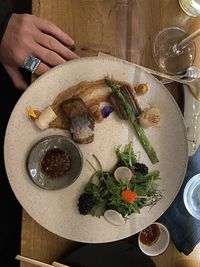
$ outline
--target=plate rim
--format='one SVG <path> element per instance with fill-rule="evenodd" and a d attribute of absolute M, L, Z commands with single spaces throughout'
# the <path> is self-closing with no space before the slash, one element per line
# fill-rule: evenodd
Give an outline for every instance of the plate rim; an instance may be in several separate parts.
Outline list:
<path fill-rule="evenodd" d="M 143 73 L 145 73 L 149 76 L 160 85 L 165 92 L 166 92 L 176 108 L 177 113 L 179 114 L 179 118 L 181 119 L 182 125 L 184 129 L 184 136 L 185 158 L 183 171 L 181 183 L 179 185 L 178 191 L 174 193 L 172 197 L 173 201 L 169 204 L 167 208 L 171 205 L 180 189 L 182 185 L 185 175 L 187 167 L 188 161 L 188 151 L 187 140 L 186 127 L 184 119 L 180 109 L 177 103 L 171 94 L 163 84 L 151 74 L 141 69 L 133 63 L 128 62 L 124 60 L 123 61 L 119 63 L 119 59 L 109 58 L 103 58 L 104 61 L 111 61 L 116 62 L 120 64 L 132 65 L 136 68 L 140 69 Z M 49 75 L 56 70 L 60 69 L 58 68 L 63 68 L 64 65 L 75 64 L 80 61 L 91 60 L 101 60 L 103 59 L 97 56 L 96 56 L 94 57 L 86 57 L 73 60 L 57 66 L 53 68 L 35 80 L 28 88 L 29 90 L 33 87 L 38 83 L 39 83 L 41 79 L 45 79 L 45 77 Z M 7 135 L 7 132 L 9 128 L 9 122 L 12 115 L 15 111 L 15 109 L 19 101 L 20 101 L 27 96 L 28 90 L 24 92 L 24 93 L 17 102 L 15 106 L 14 107 L 9 119 L 6 129 L 4 140 L 4 159 L 6 170 L 6 174 L 7 172 L 7 168 L 5 160 Z M 38 222 L 38 223 L 51 232 L 59 236 L 63 237 L 63 236 L 53 231 L 46 227 L 46 225 L 40 222 Z M 8 180 L 15 195 L 17 199 L 22 206 L 23 207 L 22 203 L 16 195 L 9 178 L 8 176 Z M 158 216 L 160 217 L 167 209 L 166 209 Z M 27 213 L 35 220 L 30 213 L 26 210 Z M 73 239 L 76 241 L 85 242 L 83 241 L 77 240 Z M 106 242 L 110 242 L 108 241 L 103 241 Z"/>

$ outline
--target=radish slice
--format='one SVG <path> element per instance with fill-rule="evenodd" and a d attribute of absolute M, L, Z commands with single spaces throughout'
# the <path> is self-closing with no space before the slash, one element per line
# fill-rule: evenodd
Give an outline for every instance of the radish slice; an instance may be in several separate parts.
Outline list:
<path fill-rule="evenodd" d="M 127 167 L 123 166 L 118 168 L 117 168 L 114 173 L 114 176 L 117 182 L 120 182 L 118 183 L 125 181 L 129 182 L 133 176 L 133 175 L 132 171 Z"/>
<path fill-rule="evenodd" d="M 36 126 L 42 130 L 47 129 L 49 127 L 49 123 L 53 121 L 57 116 L 51 107 L 50 106 L 48 107 L 42 111 L 40 115 L 35 121 Z"/>
<path fill-rule="evenodd" d="M 107 209 L 104 213 L 104 218 L 110 223 L 116 226 L 120 226 L 125 224 L 125 221 L 121 214 L 114 210 L 110 209 L 108 211 Z"/>

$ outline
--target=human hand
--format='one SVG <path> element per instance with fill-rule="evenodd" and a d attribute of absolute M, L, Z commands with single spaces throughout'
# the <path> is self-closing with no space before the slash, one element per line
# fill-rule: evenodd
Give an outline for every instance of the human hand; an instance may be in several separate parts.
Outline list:
<path fill-rule="evenodd" d="M 69 49 L 74 46 L 74 41 L 70 37 L 51 22 L 33 15 L 25 14 L 12 14 L 0 45 L 0 60 L 16 87 L 20 89 L 26 89 L 28 86 L 24 80 L 19 68 L 22 66 L 25 59 L 28 55 L 32 55 L 41 60 L 41 62 L 34 73 L 39 76 L 49 70 L 50 68 L 72 59 L 78 58 L 78 56 Z"/>

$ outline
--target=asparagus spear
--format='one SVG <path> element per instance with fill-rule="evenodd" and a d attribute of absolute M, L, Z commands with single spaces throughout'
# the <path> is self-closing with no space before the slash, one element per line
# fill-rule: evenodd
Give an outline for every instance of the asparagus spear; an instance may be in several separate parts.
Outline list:
<path fill-rule="evenodd" d="M 111 88 L 113 93 L 118 97 L 125 109 L 128 115 L 130 121 L 138 137 L 138 138 L 147 154 L 151 162 L 154 164 L 158 162 L 159 162 L 156 153 L 154 149 L 151 145 L 142 127 L 138 124 L 137 119 L 135 115 L 132 111 L 131 107 L 122 94 L 118 85 L 114 84 L 111 80 L 107 79 L 105 79 L 105 81 L 110 88 Z"/>

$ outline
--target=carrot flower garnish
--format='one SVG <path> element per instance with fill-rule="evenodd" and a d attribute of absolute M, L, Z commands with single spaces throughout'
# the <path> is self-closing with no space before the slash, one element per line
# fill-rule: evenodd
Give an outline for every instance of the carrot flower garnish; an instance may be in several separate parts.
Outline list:
<path fill-rule="evenodd" d="M 136 200 L 137 194 L 136 192 L 129 190 L 131 189 L 127 189 L 123 191 L 122 191 L 121 195 L 121 199 L 125 201 L 126 201 L 131 204 L 132 203 Z"/>

